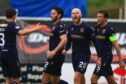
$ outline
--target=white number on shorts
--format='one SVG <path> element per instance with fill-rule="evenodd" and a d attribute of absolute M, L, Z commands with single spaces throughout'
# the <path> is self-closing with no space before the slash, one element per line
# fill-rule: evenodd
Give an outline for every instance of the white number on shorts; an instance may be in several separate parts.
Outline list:
<path fill-rule="evenodd" d="M 48 65 L 50 64 L 48 63 L 50 62 L 46 61 L 44 66 L 44 70 L 46 70 Z"/>
<path fill-rule="evenodd" d="M 82 69 L 86 68 L 87 64 L 86 62 L 85 64 L 82 60 L 79 65 L 80 68 Z"/>
<path fill-rule="evenodd" d="M 96 71 L 99 72 L 101 68 L 101 65 L 98 65 Z"/>
<path fill-rule="evenodd" d="M 0 39 L 1 41 L 0 46 L 4 46 L 5 42 L 4 38 L 4 34 L 2 33 L 0 33 Z"/>

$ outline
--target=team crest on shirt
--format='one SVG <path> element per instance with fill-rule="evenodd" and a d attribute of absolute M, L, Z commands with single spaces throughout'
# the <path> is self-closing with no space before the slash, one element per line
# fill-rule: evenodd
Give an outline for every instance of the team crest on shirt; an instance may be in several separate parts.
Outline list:
<path fill-rule="evenodd" d="M 84 28 L 80 28 L 80 32 L 84 32 Z"/>
<path fill-rule="evenodd" d="M 113 26 L 112 28 L 111 26 L 111 30 L 114 30 Z"/>
<path fill-rule="evenodd" d="M 98 32 L 101 30 L 98 28 L 97 31 Z"/>
<path fill-rule="evenodd" d="M 63 25 L 60 25 L 61 28 L 63 28 Z"/>
<path fill-rule="evenodd" d="M 96 39 L 104 40 L 105 38 L 105 36 L 99 35 L 98 36 L 97 34 Z"/>
<path fill-rule="evenodd" d="M 52 29 L 53 32 L 55 28 L 55 25 Z"/>
<path fill-rule="evenodd" d="M 71 28 L 71 31 L 73 31 L 73 28 Z"/>
<path fill-rule="evenodd" d="M 105 33 L 106 31 L 107 30 L 103 29 L 102 33 Z"/>

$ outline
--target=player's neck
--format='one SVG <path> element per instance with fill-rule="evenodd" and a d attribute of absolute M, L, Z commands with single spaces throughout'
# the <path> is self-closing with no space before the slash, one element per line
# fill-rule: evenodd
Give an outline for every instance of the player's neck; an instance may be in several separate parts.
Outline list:
<path fill-rule="evenodd" d="M 76 23 L 75 21 L 74 24 L 75 25 L 79 25 L 83 22 L 82 21 L 81 19 L 80 21 Z"/>
<path fill-rule="evenodd" d="M 13 19 L 6 19 L 6 21 L 11 22 L 15 22 L 15 20 Z"/>
<path fill-rule="evenodd" d="M 107 25 L 107 21 L 106 23 L 100 25 L 101 27 L 105 27 Z"/>
<path fill-rule="evenodd" d="M 52 23 L 55 24 L 57 23 L 60 22 L 60 19 L 59 19 L 54 22 Z"/>

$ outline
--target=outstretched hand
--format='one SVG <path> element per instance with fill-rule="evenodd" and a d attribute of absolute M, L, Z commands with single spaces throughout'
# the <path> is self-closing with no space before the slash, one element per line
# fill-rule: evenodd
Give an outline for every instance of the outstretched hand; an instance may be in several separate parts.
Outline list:
<path fill-rule="evenodd" d="M 62 54 L 66 56 L 67 55 L 67 51 L 64 49 L 63 51 L 62 49 Z"/>
<path fill-rule="evenodd" d="M 36 30 L 40 30 L 42 28 L 47 26 L 45 25 L 43 25 L 39 23 L 38 22 L 35 26 Z"/>
<path fill-rule="evenodd" d="M 54 49 L 52 52 L 51 50 L 47 56 L 47 58 L 52 58 L 56 53 L 56 51 Z"/>
<path fill-rule="evenodd" d="M 125 70 L 123 69 L 125 69 L 125 63 L 124 62 L 120 62 L 119 64 L 121 69 Z"/>

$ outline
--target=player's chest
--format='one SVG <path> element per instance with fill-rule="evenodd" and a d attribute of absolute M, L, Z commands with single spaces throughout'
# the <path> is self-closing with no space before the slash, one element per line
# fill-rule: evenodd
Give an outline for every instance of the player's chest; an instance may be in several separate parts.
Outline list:
<path fill-rule="evenodd" d="M 53 26 L 51 29 L 51 33 L 55 34 L 59 31 L 57 31 L 57 26 Z"/>
<path fill-rule="evenodd" d="M 105 29 L 98 28 L 95 33 L 95 36 L 97 40 L 106 40 L 107 38 L 107 30 Z"/>
<path fill-rule="evenodd" d="M 83 27 L 71 27 L 69 31 L 71 35 L 83 35 L 85 32 L 85 28 Z"/>

